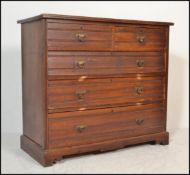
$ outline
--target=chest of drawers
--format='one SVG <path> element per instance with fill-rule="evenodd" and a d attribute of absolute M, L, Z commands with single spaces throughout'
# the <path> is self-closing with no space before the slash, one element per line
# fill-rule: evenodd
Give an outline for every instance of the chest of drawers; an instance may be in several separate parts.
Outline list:
<path fill-rule="evenodd" d="M 21 137 L 21 148 L 44 166 L 48 166 L 65 156 L 96 151 L 107 151 L 122 148 L 128 145 L 148 142 L 151 143 L 168 144 L 169 135 L 166 129 L 167 95 L 169 28 L 174 23 L 160 22 L 153 22 L 129 20 L 109 19 L 71 16 L 47 14 L 43 14 L 35 17 L 17 21 L 21 24 L 22 52 L 22 75 L 23 97 L 23 134 Z"/>

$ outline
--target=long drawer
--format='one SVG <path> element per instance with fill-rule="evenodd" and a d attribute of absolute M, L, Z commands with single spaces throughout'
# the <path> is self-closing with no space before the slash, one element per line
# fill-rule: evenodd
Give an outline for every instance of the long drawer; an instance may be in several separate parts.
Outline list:
<path fill-rule="evenodd" d="M 165 71 L 165 61 L 163 53 L 159 52 L 64 52 L 52 51 L 48 53 L 48 71 L 49 79 L 63 79 L 69 76 L 101 76 L 105 75 L 109 76 L 114 75 L 125 75 L 129 73 L 157 73 Z"/>
<path fill-rule="evenodd" d="M 137 136 L 160 132 L 164 131 L 165 123 L 165 116 L 164 109 L 162 104 L 152 104 L 150 105 L 144 105 L 127 107 L 111 108 L 95 110 L 91 110 L 78 112 L 54 113 L 48 115 L 48 122 L 49 126 L 48 133 L 49 148 L 54 148 L 68 146 L 88 144 L 96 142 L 101 142 L 107 140 L 129 137 Z"/>
<path fill-rule="evenodd" d="M 73 80 L 48 81 L 48 106 L 49 112 L 53 112 L 60 111 L 58 112 L 81 110 L 109 107 L 116 106 L 120 106 L 129 104 L 144 103 L 148 103 L 158 101 L 162 101 L 164 98 L 164 81 L 163 77 L 148 77 L 126 78 L 111 78 L 93 79 Z"/>

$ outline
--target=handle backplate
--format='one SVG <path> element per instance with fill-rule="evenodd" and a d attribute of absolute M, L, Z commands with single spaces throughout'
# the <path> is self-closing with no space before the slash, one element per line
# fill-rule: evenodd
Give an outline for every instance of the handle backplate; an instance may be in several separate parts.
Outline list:
<path fill-rule="evenodd" d="M 137 94 L 142 94 L 144 90 L 144 87 L 142 86 L 137 86 L 139 87 L 135 87 L 135 90 Z"/>
<path fill-rule="evenodd" d="M 81 133 L 82 132 L 87 128 L 87 125 L 78 125 L 77 127 L 76 125 L 76 130 Z"/>
<path fill-rule="evenodd" d="M 81 91 L 76 91 L 76 95 L 79 100 L 83 100 L 85 95 L 87 91 L 85 90 L 79 90 Z"/>
<path fill-rule="evenodd" d="M 140 125 L 143 124 L 144 120 L 145 119 L 136 119 L 136 124 Z"/>
<path fill-rule="evenodd" d="M 137 60 L 136 62 L 138 67 L 143 67 L 144 65 L 144 60 Z"/>
<path fill-rule="evenodd" d="M 77 67 L 81 69 L 85 67 L 85 63 L 87 63 L 83 60 L 78 60 L 80 61 L 76 61 L 75 63 Z"/>
<path fill-rule="evenodd" d="M 77 40 L 81 42 L 85 40 L 86 35 L 83 33 L 77 33 L 76 36 Z"/>

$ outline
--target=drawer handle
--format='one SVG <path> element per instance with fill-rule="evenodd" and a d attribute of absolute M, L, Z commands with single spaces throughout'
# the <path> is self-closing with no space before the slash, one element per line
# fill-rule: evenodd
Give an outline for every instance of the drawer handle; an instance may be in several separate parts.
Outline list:
<path fill-rule="evenodd" d="M 138 36 L 137 38 L 139 43 L 142 44 L 145 42 L 145 36 Z"/>
<path fill-rule="evenodd" d="M 85 63 L 87 62 L 80 60 L 82 61 L 76 61 L 76 63 L 77 67 L 81 69 L 85 67 Z"/>
<path fill-rule="evenodd" d="M 86 90 L 80 90 L 82 91 L 77 91 L 76 94 L 78 99 L 80 100 L 84 99 L 84 95 L 86 94 Z"/>
<path fill-rule="evenodd" d="M 79 39 L 77 40 L 81 42 L 85 40 L 86 35 L 82 33 L 78 33 L 80 34 L 76 34 L 76 38 Z"/>
<path fill-rule="evenodd" d="M 144 90 L 144 87 L 142 86 L 138 87 L 135 87 L 136 93 L 138 94 L 142 94 Z"/>
<path fill-rule="evenodd" d="M 87 127 L 87 125 L 78 125 L 76 128 L 79 133 L 80 131 L 80 133 L 84 131 Z"/>
<path fill-rule="evenodd" d="M 140 125 L 143 124 L 144 120 L 145 119 L 136 119 L 136 124 Z"/>
<path fill-rule="evenodd" d="M 137 60 L 136 62 L 138 67 L 143 67 L 144 65 L 144 60 Z"/>

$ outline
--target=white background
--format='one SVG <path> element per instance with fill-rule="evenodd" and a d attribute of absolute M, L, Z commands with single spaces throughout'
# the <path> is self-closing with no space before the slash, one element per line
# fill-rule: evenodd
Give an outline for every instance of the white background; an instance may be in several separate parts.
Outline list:
<path fill-rule="evenodd" d="M 176 24 L 170 28 L 170 47 L 169 76 L 168 99 L 168 118 L 167 120 L 168 130 L 178 128 L 188 128 L 188 106 L 189 101 L 188 86 L 189 85 L 188 76 L 189 69 L 188 64 L 189 33 L 188 11 L 189 9 L 188 2 L 145 2 L 122 2 L 116 1 L 118 2 L 2 2 L 2 47 L 2 90 L 2 132 L 22 132 L 22 97 L 21 74 L 21 25 L 16 23 L 17 20 L 38 15 L 42 13 L 50 13 L 70 15 L 116 18 L 131 19 L 143 20 L 160 21 L 173 22 Z"/>

